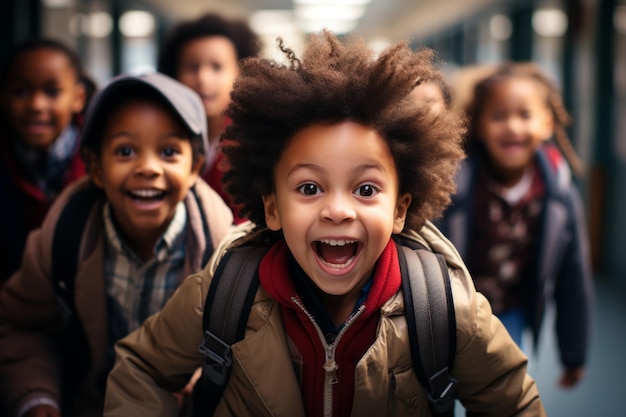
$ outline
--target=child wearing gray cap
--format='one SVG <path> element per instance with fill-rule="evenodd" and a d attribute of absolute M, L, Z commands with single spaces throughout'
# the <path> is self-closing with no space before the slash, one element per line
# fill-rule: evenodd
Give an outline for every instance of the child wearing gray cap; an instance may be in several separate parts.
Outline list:
<path fill-rule="evenodd" d="M 29 236 L 21 268 L 13 275 L 0 295 L 0 392 L 11 416 L 102 415 L 105 381 L 114 360 L 113 343 L 138 327 L 146 318 L 161 309 L 186 275 L 201 269 L 233 222 L 232 212 L 219 196 L 199 176 L 208 148 L 205 111 L 197 93 L 159 72 L 140 76 L 123 75 L 114 79 L 93 98 L 85 119 L 82 148 L 89 175 L 66 190 L 53 205 L 41 227 Z"/>

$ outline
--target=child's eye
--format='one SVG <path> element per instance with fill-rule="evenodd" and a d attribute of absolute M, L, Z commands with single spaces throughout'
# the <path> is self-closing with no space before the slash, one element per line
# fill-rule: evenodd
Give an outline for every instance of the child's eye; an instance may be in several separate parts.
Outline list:
<path fill-rule="evenodd" d="M 363 184 L 356 189 L 355 193 L 360 196 L 363 197 L 371 197 L 378 193 L 379 189 L 373 185 L 371 184 Z"/>
<path fill-rule="evenodd" d="M 46 88 L 45 93 L 48 97 L 55 98 L 61 93 L 61 89 L 57 87 L 49 87 L 51 88 Z"/>
<path fill-rule="evenodd" d="M 12 97 L 13 96 L 19 98 L 23 98 L 28 96 L 29 93 L 30 95 L 30 91 L 28 88 L 24 87 L 17 87 L 11 90 Z"/>
<path fill-rule="evenodd" d="M 120 156 L 127 157 L 131 156 L 133 153 L 133 151 L 131 147 L 127 146 L 121 146 L 117 148 L 116 147 L 115 154 Z"/>
<path fill-rule="evenodd" d="M 310 195 L 308 196 L 316 195 L 320 192 L 321 192 L 320 188 L 316 185 L 312 183 L 306 183 L 297 187 L 297 190 L 301 193 L 305 195 Z"/>
<path fill-rule="evenodd" d="M 172 147 L 167 147 L 162 150 L 162 154 L 166 157 L 171 157 L 175 156 L 180 153 L 176 148 Z"/>
<path fill-rule="evenodd" d="M 503 121 L 506 117 L 504 113 L 500 112 L 495 112 L 490 115 L 490 119 L 493 121 Z"/>
<path fill-rule="evenodd" d="M 198 63 L 192 62 L 194 63 L 186 63 L 186 64 L 182 66 L 181 71 L 182 71 L 189 73 L 194 74 L 198 73 L 200 69 L 200 65 Z"/>

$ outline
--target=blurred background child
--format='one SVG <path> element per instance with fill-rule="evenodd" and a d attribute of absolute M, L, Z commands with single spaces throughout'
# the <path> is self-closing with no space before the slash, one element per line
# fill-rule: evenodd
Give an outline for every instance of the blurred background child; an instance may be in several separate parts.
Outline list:
<path fill-rule="evenodd" d="M 577 173 L 582 170 L 565 130 L 569 118 L 557 88 L 535 65 L 528 63 L 505 63 L 476 84 L 472 101 L 468 109 L 469 124 L 466 143 L 468 156 L 457 176 L 457 191 L 440 224 L 441 229 L 449 236 L 465 260 L 478 290 L 486 296 L 514 339 L 521 345 L 524 328 L 531 328 L 535 347 L 547 304 L 554 300 L 556 307 L 556 328 L 561 360 L 564 370 L 559 384 L 564 387 L 572 387 L 583 377 L 590 331 L 592 288 L 588 242 L 583 216 L 583 207 L 578 189 L 572 181 L 570 167 Z M 560 150 L 550 141 L 554 137 Z"/>
<path fill-rule="evenodd" d="M 0 287 L 19 266 L 28 233 L 40 225 L 52 202 L 65 186 L 85 174 L 85 168 L 79 154 L 79 130 L 81 122 L 81 114 L 96 85 L 85 74 L 75 52 L 60 42 L 49 39 L 35 39 L 14 46 L 0 73 L 0 92 L 2 111 L 0 118 L 0 197 L 3 202 L 0 206 Z"/>
<path fill-rule="evenodd" d="M 216 151 L 220 136 L 229 122 L 224 113 L 231 101 L 230 96 L 234 83 L 240 72 L 240 60 L 258 55 L 260 51 L 260 40 L 244 20 L 228 20 L 216 14 L 207 14 L 197 19 L 183 22 L 173 29 L 162 45 L 159 54 L 157 67 L 159 71 L 176 79 L 194 90 L 200 95 L 206 111 L 209 136 L 209 158 L 206 169 L 201 176 L 230 204 L 230 199 L 222 189 L 221 181 L 222 171 L 219 162 L 221 158 Z M 235 222 L 241 222 L 239 218 L 235 215 Z M 237 214 L 237 209 L 233 207 L 233 212 Z"/>
<path fill-rule="evenodd" d="M 427 105 L 431 107 L 434 112 L 441 112 L 450 108 L 452 103 L 452 95 L 450 85 L 443 79 L 438 78 L 436 79 L 420 79 L 410 94 L 411 98 L 420 104 Z"/>

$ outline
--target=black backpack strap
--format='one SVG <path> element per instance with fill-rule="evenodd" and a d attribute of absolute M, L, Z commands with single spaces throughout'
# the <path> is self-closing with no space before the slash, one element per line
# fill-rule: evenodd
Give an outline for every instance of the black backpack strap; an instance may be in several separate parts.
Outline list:
<path fill-rule="evenodd" d="M 203 319 L 203 327 L 204 339 L 199 349 L 203 356 L 202 375 L 194 386 L 190 416 L 209 416 L 213 414 L 222 396 L 232 369 L 232 355 L 230 346 L 243 338 L 248 318 L 254 298 L 259 286 L 258 269 L 261 260 L 269 248 L 265 246 L 242 246 L 228 251 L 221 260 L 213 277 L 204 306 Z"/>
<path fill-rule="evenodd" d="M 75 280 L 78 266 L 80 246 L 86 223 L 94 204 L 104 193 L 94 185 L 90 185 L 70 197 L 66 205 L 60 215 L 54 230 L 52 252 L 52 276 L 57 296 L 65 310 L 67 322 L 61 348 L 64 366 L 62 408 L 66 409 L 72 402 L 78 386 L 90 367 L 91 359 L 87 340 L 83 326 L 76 311 L 75 296 Z"/>
<path fill-rule="evenodd" d="M 446 263 L 443 257 L 425 249 L 414 249 L 399 244 L 399 257 L 403 281 L 403 292 L 414 368 L 419 381 L 429 389 L 429 399 L 431 410 L 435 416 L 454 416 L 455 387 L 456 381 L 450 374 L 456 350 L 456 324 L 449 277 Z"/>
<path fill-rule="evenodd" d="M 74 312 L 74 285 L 77 269 L 80 245 L 88 217 L 95 202 L 103 194 L 102 190 L 92 184 L 72 195 L 63 209 L 56 224 L 53 237 L 52 256 L 52 274 L 58 295 L 63 301 L 70 312 Z"/>

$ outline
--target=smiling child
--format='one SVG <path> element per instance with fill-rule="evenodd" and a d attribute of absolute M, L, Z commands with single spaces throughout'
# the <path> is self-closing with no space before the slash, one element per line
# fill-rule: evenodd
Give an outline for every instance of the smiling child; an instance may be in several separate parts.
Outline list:
<path fill-rule="evenodd" d="M 160 309 L 187 275 L 200 269 L 232 224 L 232 213 L 216 192 L 199 178 L 207 143 L 205 113 L 199 98 L 193 91 L 169 77 L 155 73 L 141 76 L 121 76 L 111 81 L 92 101 L 85 120 L 83 147 L 90 175 L 67 189 L 51 209 L 42 226 L 30 235 L 21 269 L 9 280 L 0 296 L 0 390 L 12 416 L 101 416 L 104 398 L 104 382 L 114 360 L 113 343 L 138 327 L 146 318 Z M 59 246 L 76 244 L 77 252 L 71 262 L 76 262 L 75 277 L 56 276 Z M 84 214 L 86 223 L 63 224 L 64 214 L 80 199 L 88 203 L 71 221 Z M 67 282 L 72 282 L 69 302 L 62 301 L 61 292 L 68 288 Z M 80 242 L 70 242 L 71 229 L 78 229 Z M 60 232 L 64 240 L 56 240 Z"/>
<path fill-rule="evenodd" d="M 209 139 L 209 149 L 207 153 L 206 168 L 201 174 L 208 184 L 219 193 L 232 208 L 236 223 L 245 221 L 237 216 L 237 208 L 232 205 L 228 196 L 222 189 L 221 179 L 223 175 L 220 162 L 222 158 L 218 148 L 219 140 L 226 126 L 230 121 L 224 114 L 230 102 L 230 94 L 240 71 L 240 61 L 259 54 L 261 47 L 260 40 L 244 19 L 229 19 L 218 14 L 209 13 L 199 17 L 181 22 L 168 33 L 160 47 L 157 69 L 162 72 L 178 80 L 198 93 L 206 110 Z"/>
<path fill-rule="evenodd" d="M 428 220 L 443 211 L 454 188 L 454 173 L 463 153 L 461 149 L 462 122 L 448 110 L 432 111 L 409 97 L 417 79 L 440 79 L 429 50 L 411 51 L 405 43 L 395 44 L 376 58 L 362 40 L 344 44 L 328 31 L 311 37 L 301 59 L 280 43 L 289 65 L 261 59 L 246 60 L 233 93 L 229 114 L 234 123 L 225 131 L 223 147 L 229 166 L 224 178 L 228 193 L 254 223 L 242 225 L 223 243 L 203 272 L 189 276 L 161 312 L 147 320 L 141 328 L 116 344 L 117 362 L 108 379 L 105 417 L 133 415 L 176 416 L 178 406 L 170 391 L 184 385 L 186 379 L 204 360 L 198 348 L 203 340 L 203 303 L 217 267 L 232 247 L 272 242 L 257 269 L 260 287 L 254 299 L 243 340 L 231 345 L 234 367 L 213 416 L 431 416 L 428 393 L 413 371 L 401 285 L 402 277 L 395 238 L 408 238 L 445 257 L 451 281 L 456 317 L 457 350 L 451 375 L 458 380 L 456 392 L 470 414 L 489 416 L 545 416 L 535 383 L 526 373 L 526 358 L 491 311 L 487 300 L 475 292 L 471 279 L 456 251 Z"/>
<path fill-rule="evenodd" d="M 63 189 L 87 173 L 80 155 L 80 130 L 84 109 L 96 84 L 85 74 L 76 52 L 61 42 L 45 38 L 25 40 L 12 46 L 0 72 L 0 196 L 3 202 L 0 206 L 0 287 L 19 267 L 28 234 L 40 226 L 48 210 Z"/>
<path fill-rule="evenodd" d="M 441 229 L 453 242 L 466 261 L 478 290 L 488 298 L 495 313 L 504 324 L 515 341 L 522 347 L 524 330 L 530 329 L 536 348 L 547 305 L 554 302 L 557 310 L 555 328 L 563 370 L 559 383 L 564 388 L 574 387 L 584 376 L 589 343 L 593 297 L 593 287 L 587 229 L 584 220 L 584 207 L 578 187 L 571 177 L 571 172 L 580 172 L 581 166 L 567 135 L 566 127 L 570 120 L 559 91 L 555 84 L 534 63 L 503 63 L 476 84 L 473 98 L 468 107 L 470 123 L 467 135 L 468 158 L 464 161 L 458 179 L 458 191 L 441 221 Z"/>

